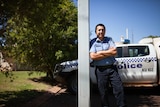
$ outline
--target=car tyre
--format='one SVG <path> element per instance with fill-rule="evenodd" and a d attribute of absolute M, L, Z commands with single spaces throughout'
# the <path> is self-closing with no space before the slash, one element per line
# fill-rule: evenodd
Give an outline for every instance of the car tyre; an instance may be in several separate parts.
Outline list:
<path fill-rule="evenodd" d="M 78 79 L 76 74 L 74 74 L 70 76 L 68 80 L 68 84 L 67 88 L 68 86 L 68 91 L 72 93 L 73 94 L 77 94 L 78 92 Z"/>

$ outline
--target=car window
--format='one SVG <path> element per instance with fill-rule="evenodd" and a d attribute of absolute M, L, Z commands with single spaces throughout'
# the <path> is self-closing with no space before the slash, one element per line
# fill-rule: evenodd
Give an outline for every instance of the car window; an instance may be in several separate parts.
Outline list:
<path fill-rule="evenodd" d="M 149 50 L 148 46 L 128 46 L 128 51 L 129 57 L 136 57 L 149 55 Z"/>
<path fill-rule="evenodd" d="M 125 57 L 136 57 L 149 55 L 149 50 L 148 46 L 125 46 L 123 47 L 117 47 L 117 53 L 116 58 Z"/>
<path fill-rule="evenodd" d="M 124 46 L 125 47 L 117 47 L 117 55 L 114 57 L 118 58 L 123 57 L 128 57 L 128 47 Z"/>
<path fill-rule="evenodd" d="M 117 55 L 115 57 L 117 58 L 122 57 L 122 47 L 117 47 Z"/>

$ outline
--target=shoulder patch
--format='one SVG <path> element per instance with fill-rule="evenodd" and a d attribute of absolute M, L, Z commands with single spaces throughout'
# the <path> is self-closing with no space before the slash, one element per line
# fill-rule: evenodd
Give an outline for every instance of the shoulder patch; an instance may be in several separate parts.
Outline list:
<path fill-rule="evenodd" d="M 98 38 L 93 38 L 90 42 L 90 49 L 91 47 L 96 40 Z"/>

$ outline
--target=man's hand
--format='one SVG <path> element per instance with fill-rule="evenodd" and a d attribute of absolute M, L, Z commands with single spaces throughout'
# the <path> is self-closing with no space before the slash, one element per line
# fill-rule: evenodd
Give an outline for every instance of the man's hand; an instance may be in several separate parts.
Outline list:
<path fill-rule="evenodd" d="M 107 50 L 99 51 L 95 53 L 90 53 L 90 57 L 94 60 L 99 60 L 107 57 L 114 56 L 118 53 L 117 52 L 116 48 L 112 47 Z"/>
<path fill-rule="evenodd" d="M 109 50 L 110 52 L 109 53 L 113 56 L 114 56 L 118 53 L 117 52 L 116 48 L 113 47 L 109 48 L 108 52 Z"/>
<path fill-rule="evenodd" d="M 99 54 L 106 56 L 106 57 L 110 56 L 114 56 L 118 53 L 117 52 L 116 48 L 112 47 L 107 50 L 99 51 L 96 53 Z"/>

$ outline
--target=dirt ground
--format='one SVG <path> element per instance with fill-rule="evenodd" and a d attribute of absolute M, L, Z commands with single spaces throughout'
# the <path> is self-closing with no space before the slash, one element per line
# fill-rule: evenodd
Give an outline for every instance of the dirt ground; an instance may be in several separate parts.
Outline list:
<path fill-rule="evenodd" d="M 77 95 L 70 94 L 67 90 L 68 89 L 57 86 L 53 86 L 52 88 L 48 90 L 48 92 L 37 98 L 32 100 L 31 101 L 26 103 L 27 104 L 22 105 L 22 107 L 78 107 L 78 102 L 77 104 L 78 100 L 76 99 L 78 99 Z M 100 100 L 98 93 L 96 95 L 92 96 L 91 107 L 99 107 L 100 103 L 99 98 Z"/>
<path fill-rule="evenodd" d="M 53 86 L 55 87 L 50 88 L 47 93 L 46 93 L 39 97 L 23 105 L 22 107 L 78 107 L 77 103 L 78 101 L 78 97 L 75 95 L 73 95 L 68 92 L 67 92 L 66 88 L 62 88 L 58 86 Z M 160 95 L 159 88 L 153 89 L 155 88 L 137 88 L 139 89 L 132 88 L 129 88 L 125 89 L 126 98 L 128 107 L 160 107 Z M 92 92 L 90 98 L 90 107 L 100 107 L 100 97 L 98 93 L 99 92 Z M 116 107 L 115 99 L 111 91 L 111 93 L 109 96 L 109 100 L 111 107 Z"/>

